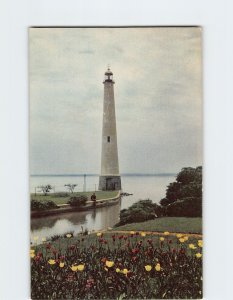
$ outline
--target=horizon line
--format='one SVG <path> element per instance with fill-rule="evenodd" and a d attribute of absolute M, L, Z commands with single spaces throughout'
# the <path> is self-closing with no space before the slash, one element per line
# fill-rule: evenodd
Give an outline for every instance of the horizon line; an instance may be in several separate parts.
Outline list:
<path fill-rule="evenodd" d="M 160 173 L 123 173 L 119 175 L 122 176 L 163 176 L 172 176 L 177 174 L 178 173 L 168 172 L 162 172 Z M 85 176 L 83 175 L 90 176 L 100 176 L 100 174 L 92 173 L 74 173 L 70 174 L 30 174 L 30 176 L 64 176 Z"/>

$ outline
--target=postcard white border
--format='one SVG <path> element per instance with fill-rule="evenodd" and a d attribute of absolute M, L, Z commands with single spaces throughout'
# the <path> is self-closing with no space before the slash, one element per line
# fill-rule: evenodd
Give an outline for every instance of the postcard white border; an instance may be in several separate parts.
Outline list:
<path fill-rule="evenodd" d="M 1 77 L 0 100 L 0 134 L 1 138 L 0 159 L 1 205 L 0 216 L 1 231 L 0 262 L 0 298 L 5 300 L 24 299 L 29 299 L 29 271 L 28 248 L 29 236 L 28 179 L 28 65 L 27 50 L 28 44 L 27 27 L 34 26 L 137 25 L 198 25 L 203 26 L 204 98 L 204 169 L 205 178 L 204 182 L 205 208 L 204 222 L 205 244 L 204 294 L 206 299 L 233 299 L 233 293 L 231 288 L 233 263 L 230 253 L 233 248 L 232 229 L 233 194 L 232 196 L 233 145 L 232 134 L 233 130 L 232 113 L 233 104 L 232 90 L 230 86 L 233 77 L 232 71 L 233 67 L 232 60 L 233 47 L 232 36 L 233 20 L 230 14 L 233 6 L 230 0 L 197 0 L 193 1 L 181 0 L 140 1 L 136 0 L 100 0 L 96 1 L 86 0 L 47 0 L 33 1 L 29 0 L 13 1 L 2 0 L 0 15 L 1 58 L 0 71 Z"/>

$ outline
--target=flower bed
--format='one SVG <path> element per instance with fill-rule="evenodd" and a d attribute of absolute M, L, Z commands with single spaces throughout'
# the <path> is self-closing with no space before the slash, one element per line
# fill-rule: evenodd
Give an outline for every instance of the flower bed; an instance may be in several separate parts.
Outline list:
<path fill-rule="evenodd" d="M 82 236 L 74 237 L 70 234 L 54 243 L 49 243 L 44 240 L 42 245 L 36 246 L 31 249 L 31 299 L 144 299 L 165 299 L 180 298 L 193 299 L 202 298 L 202 240 L 191 239 L 184 235 L 170 236 L 169 232 L 165 232 L 159 236 L 148 235 L 144 232 L 138 233 L 132 232 L 126 235 L 110 235 L 99 233 L 95 236 Z"/>

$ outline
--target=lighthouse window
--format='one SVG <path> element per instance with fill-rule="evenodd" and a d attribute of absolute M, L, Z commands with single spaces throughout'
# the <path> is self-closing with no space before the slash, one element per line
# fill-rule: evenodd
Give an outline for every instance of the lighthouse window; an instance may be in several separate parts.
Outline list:
<path fill-rule="evenodd" d="M 107 140 L 110 144 L 110 136 L 109 137 L 108 135 Z"/>

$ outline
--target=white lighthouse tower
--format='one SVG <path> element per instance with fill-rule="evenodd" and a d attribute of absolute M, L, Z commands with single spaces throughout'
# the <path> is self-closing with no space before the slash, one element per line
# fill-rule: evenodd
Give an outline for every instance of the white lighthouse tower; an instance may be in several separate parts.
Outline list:
<path fill-rule="evenodd" d="M 114 88 L 113 74 L 109 67 L 105 73 L 104 86 L 104 92 L 103 115 L 102 140 L 101 170 L 101 174 L 99 178 L 99 190 L 121 190 L 121 178 L 119 172 L 118 154 L 117 141 L 116 120 L 115 111 Z"/>

